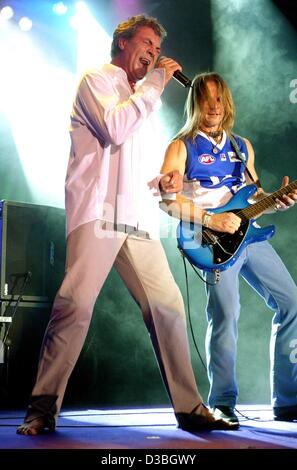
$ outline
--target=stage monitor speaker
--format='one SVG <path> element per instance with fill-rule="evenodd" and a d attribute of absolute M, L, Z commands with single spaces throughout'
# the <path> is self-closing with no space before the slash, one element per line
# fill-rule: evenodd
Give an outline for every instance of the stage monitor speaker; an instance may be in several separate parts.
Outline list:
<path fill-rule="evenodd" d="M 27 404 L 36 376 L 39 354 L 45 330 L 49 317 L 51 309 L 51 303 L 39 302 L 20 302 L 6 301 L 0 303 L 0 396 L 1 404 L 9 406 L 14 405 L 23 406 Z"/>
<path fill-rule="evenodd" d="M 61 208 L 1 200 L 0 205 L 0 243 L 1 283 L 0 300 L 16 300 L 20 297 L 22 301 L 52 302 L 64 276 L 66 246 L 65 239 L 65 211 Z"/>

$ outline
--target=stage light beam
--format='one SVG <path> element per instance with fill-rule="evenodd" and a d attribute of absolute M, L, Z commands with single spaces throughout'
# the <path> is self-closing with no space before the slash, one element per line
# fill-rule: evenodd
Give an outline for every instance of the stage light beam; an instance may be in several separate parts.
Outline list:
<path fill-rule="evenodd" d="M 76 10 L 75 21 L 77 29 L 77 71 L 80 75 L 86 68 L 98 67 L 102 63 L 110 62 L 110 52 L 111 38 L 96 20 L 84 2 L 76 2 Z"/>
<path fill-rule="evenodd" d="M 56 3 L 55 3 L 52 8 L 53 12 L 58 15 L 61 16 L 66 14 L 68 10 L 68 6 L 61 1 Z"/>
<path fill-rule="evenodd" d="M 24 35 L 15 24 L 5 36 L 0 38 L 0 52 L 2 73 L 0 75 L 0 107 L 10 125 L 11 131 L 20 161 L 35 203 L 58 205 L 62 207 L 64 200 L 64 182 L 69 151 L 69 115 L 75 90 L 76 82 L 75 76 L 68 71 L 51 63 L 47 51 L 39 48 L 32 35 Z"/>

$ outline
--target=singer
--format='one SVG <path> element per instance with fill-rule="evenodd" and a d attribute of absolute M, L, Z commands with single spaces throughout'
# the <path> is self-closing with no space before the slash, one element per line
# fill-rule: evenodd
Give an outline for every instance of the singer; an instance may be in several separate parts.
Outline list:
<path fill-rule="evenodd" d="M 213 416 L 204 404 L 197 389 L 190 359 L 183 302 L 181 294 L 170 271 L 164 250 L 158 237 L 159 198 L 154 195 L 157 189 L 148 184 L 154 179 L 165 193 L 177 192 L 182 189 L 182 177 L 175 169 L 161 178 L 157 177 L 162 159 L 162 151 L 155 136 L 161 133 L 154 116 L 161 94 L 175 72 L 182 69 L 172 58 L 163 58 L 156 64 L 165 30 L 155 18 L 140 15 L 132 17 L 118 25 L 114 33 L 111 51 L 112 62 L 86 73 L 79 84 L 71 116 L 71 150 L 66 180 L 67 252 L 66 275 L 56 297 L 43 343 L 37 376 L 24 424 L 18 428 L 18 434 L 37 435 L 45 429 L 54 430 L 69 377 L 81 351 L 88 329 L 96 299 L 113 265 L 117 268 L 118 272 L 141 309 L 179 426 L 184 429 L 193 430 L 233 429 L 237 427 Z"/>

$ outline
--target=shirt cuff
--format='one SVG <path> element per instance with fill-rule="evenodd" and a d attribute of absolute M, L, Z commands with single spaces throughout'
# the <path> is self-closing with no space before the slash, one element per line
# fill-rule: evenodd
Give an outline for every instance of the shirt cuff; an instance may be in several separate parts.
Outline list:
<path fill-rule="evenodd" d="M 161 194 L 160 192 L 162 199 L 163 200 L 176 200 L 176 193 L 168 193 L 161 191 Z"/>

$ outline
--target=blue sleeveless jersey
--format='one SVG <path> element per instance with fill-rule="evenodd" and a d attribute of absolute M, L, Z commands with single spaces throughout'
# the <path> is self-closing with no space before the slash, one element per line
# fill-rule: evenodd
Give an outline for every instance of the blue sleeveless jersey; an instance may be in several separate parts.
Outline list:
<path fill-rule="evenodd" d="M 187 150 L 186 175 L 188 180 L 198 180 L 201 187 L 213 189 L 223 187 L 227 187 L 233 195 L 239 188 L 245 184 L 245 175 L 244 177 L 245 165 L 239 159 L 225 131 L 221 143 L 216 145 L 204 134 L 198 134 L 194 141 L 191 139 L 185 139 L 185 143 Z M 248 157 L 248 153 L 246 145 L 243 139 L 238 136 L 234 136 L 236 141 L 243 156 L 244 161 L 247 162 Z"/>

